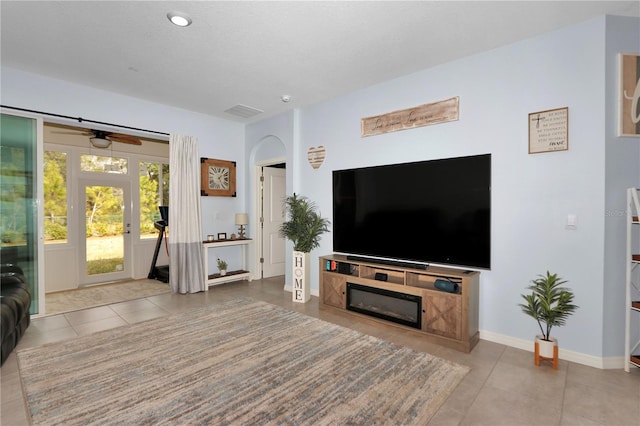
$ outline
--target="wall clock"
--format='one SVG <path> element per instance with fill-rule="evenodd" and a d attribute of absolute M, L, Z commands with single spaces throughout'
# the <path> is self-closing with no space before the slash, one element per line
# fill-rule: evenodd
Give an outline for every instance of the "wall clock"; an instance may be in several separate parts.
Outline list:
<path fill-rule="evenodd" d="M 201 158 L 201 196 L 223 196 L 236 197 L 236 162 L 215 159 Z"/>

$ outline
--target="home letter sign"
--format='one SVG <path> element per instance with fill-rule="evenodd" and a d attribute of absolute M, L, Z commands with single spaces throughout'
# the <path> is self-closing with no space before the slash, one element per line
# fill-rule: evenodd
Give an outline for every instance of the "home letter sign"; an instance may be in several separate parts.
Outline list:
<path fill-rule="evenodd" d="M 310 284 L 309 279 L 310 273 L 308 265 L 309 261 L 309 253 L 306 253 L 298 251 L 293 251 L 293 274 L 292 299 L 294 302 L 305 303 L 310 300 Z"/>

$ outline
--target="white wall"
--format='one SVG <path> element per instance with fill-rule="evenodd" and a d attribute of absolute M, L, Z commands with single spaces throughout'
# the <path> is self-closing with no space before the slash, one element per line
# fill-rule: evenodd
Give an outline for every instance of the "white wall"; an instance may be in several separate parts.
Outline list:
<path fill-rule="evenodd" d="M 286 174 L 285 174 L 287 193 L 295 191 L 294 182 L 294 176 L 297 164 L 294 160 L 295 151 L 299 145 L 295 129 L 298 115 L 297 111 L 290 111 L 272 118 L 248 125 L 246 129 L 246 153 L 245 160 L 249 166 L 249 182 L 255 182 L 257 178 L 256 170 L 254 166 L 271 160 L 284 158 L 286 165 Z M 250 220 L 248 228 L 249 236 L 255 236 L 255 242 L 252 255 L 249 263 L 253 265 L 253 270 L 258 271 L 260 267 L 259 262 L 262 241 L 258 235 L 259 225 L 256 220 Z M 250 217 L 254 217 L 259 209 L 258 202 L 257 186 L 253 184 L 252 193 L 248 200 Z M 285 287 L 290 287 L 291 254 L 286 258 L 286 269 Z M 291 243 L 287 240 L 288 252 L 290 254 L 292 249 Z"/>
<path fill-rule="evenodd" d="M 1 67 L 0 102 L 4 105 L 112 123 L 162 132 L 187 134 L 197 137 L 200 145 L 200 156 L 228 160 L 237 162 L 237 180 L 238 196 L 234 198 L 224 197 L 202 197 L 203 236 L 219 232 L 234 233 L 237 229 L 234 223 L 234 213 L 246 210 L 244 194 L 246 187 L 244 153 L 244 125 L 198 113 L 146 101 L 13 69 Z M 155 244 L 141 243 L 136 249 L 138 262 L 134 267 L 137 279 L 146 277 Z M 231 249 L 222 253 L 228 261 L 230 268 L 240 268 L 240 251 Z M 58 277 L 64 276 L 64 271 L 51 271 L 52 275 Z M 158 264 L 167 264 L 160 259 Z"/>
<path fill-rule="evenodd" d="M 303 109 L 300 113 L 300 145 L 294 153 L 296 190 L 317 202 L 324 216 L 331 218 L 331 171 L 337 169 L 488 153 L 492 153 L 492 269 L 481 273 L 480 327 L 483 338 L 533 350 L 532 339 L 539 330 L 534 320 L 524 315 L 517 305 L 531 280 L 548 270 L 563 277 L 574 291 L 579 308 L 564 327 L 554 329 L 552 334 L 560 340 L 561 356 L 596 366 L 606 366 L 605 356 L 621 357 L 623 349 L 619 330 L 624 327 L 621 317 L 603 309 L 622 311 L 617 302 L 624 294 L 624 280 L 605 285 L 605 262 L 611 256 L 605 252 L 605 199 L 609 186 L 605 187 L 605 146 L 609 133 L 609 116 L 605 117 L 605 106 L 610 107 L 606 90 L 612 77 L 606 70 L 616 69 L 609 51 L 615 51 L 621 40 L 637 40 L 638 20 L 632 18 L 605 50 L 606 28 L 619 25 L 618 19 L 601 17 L 587 22 L 390 81 Z M 360 118 L 446 99 L 455 96 L 460 96 L 460 121 L 362 138 L 360 132 Z M 560 107 L 569 107 L 569 151 L 528 155 L 528 113 Z M 637 183 L 638 165 L 637 147 L 626 144 L 617 147 L 616 155 L 629 160 L 614 166 L 617 173 L 634 176 Z M 309 165 L 306 156 L 307 149 L 323 144 L 327 151 L 325 163 L 316 171 Z M 332 252 L 331 234 L 324 236 L 315 256 Z M 411 227 L 422 224 L 400 224 L 384 231 L 410 233 Z M 577 214 L 577 230 L 566 230 L 567 214 Z M 318 289 L 318 266 L 312 261 L 312 292 Z M 602 303 L 605 290 L 615 302 L 610 306 Z M 605 328 L 614 335 L 614 343 L 604 340 Z M 623 266 L 616 262 L 615 270 L 623 273 Z"/>

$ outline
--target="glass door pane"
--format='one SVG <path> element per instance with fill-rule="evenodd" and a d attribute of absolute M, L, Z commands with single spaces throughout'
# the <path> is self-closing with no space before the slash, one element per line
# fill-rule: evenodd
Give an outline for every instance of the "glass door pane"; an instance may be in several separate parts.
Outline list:
<path fill-rule="evenodd" d="M 0 121 L 0 199 L 0 263 L 5 264 L 14 264 L 21 268 L 29 284 L 32 297 L 30 312 L 37 315 L 39 309 L 38 273 L 39 251 L 38 202 L 37 142 L 38 135 L 37 128 L 38 124 L 35 119 L 10 115 L 0 114 Z"/>
<path fill-rule="evenodd" d="M 83 186 L 83 196 L 85 208 L 84 223 L 85 235 L 83 252 L 84 278 L 81 284 L 91 284 L 129 278 L 131 277 L 129 256 L 130 232 L 130 224 L 128 206 L 129 195 L 124 185 L 86 184 Z"/>

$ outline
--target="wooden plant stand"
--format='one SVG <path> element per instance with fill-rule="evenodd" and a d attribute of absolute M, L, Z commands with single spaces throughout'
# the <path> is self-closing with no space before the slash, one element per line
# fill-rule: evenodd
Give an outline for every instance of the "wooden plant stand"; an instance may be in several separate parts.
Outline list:
<path fill-rule="evenodd" d="M 539 347 L 539 343 L 535 341 L 535 348 L 534 363 L 536 366 L 540 366 L 540 361 L 548 361 L 552 363 L 554 370 L 558 370 L 558 346 L 556 345 L 554 346 L 553 353 L 554 353 L 552 358 L 548 357 L 544 357 L 540 355 Z"/>

